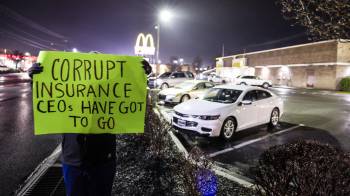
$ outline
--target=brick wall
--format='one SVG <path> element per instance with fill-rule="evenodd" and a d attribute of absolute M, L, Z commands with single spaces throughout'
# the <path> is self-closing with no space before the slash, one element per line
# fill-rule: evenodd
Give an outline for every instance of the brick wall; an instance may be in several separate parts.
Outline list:
<path fill-rule="evenodd" d="M 277 65 L 300 64 L 319 63 L 332 62 L 336 62 L 337 58 L 337 41 L 328 42 L 303 46 L 265 52 L 249 54 L 246 55 L 247 59 L 247 65 L 250 66 L 273 65 Z"/>
<path fill-rule="evenodd" d="M 346 63 L 350 63 L 350 42 L 339 42 L 338 45 L 338 49 L 337 58 L 338 62 Z"/>

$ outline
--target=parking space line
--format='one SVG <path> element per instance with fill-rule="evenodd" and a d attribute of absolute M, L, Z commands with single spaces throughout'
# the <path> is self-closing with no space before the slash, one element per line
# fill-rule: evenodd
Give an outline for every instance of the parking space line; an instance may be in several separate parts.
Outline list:
<path fill-rule="evenodd" d="M 278 135 L 295 129 L 298 128 L 303 125 L 300 124 L 283 130 L 275 133 L 263 136 L 255 139 L 249 140 L 245 142 L 239 144 L 229 148 L 209 154 L 210 159 L 211 158 L 219 155 L 222 154 L 238 149 L 256 142 L 266 139 L 275 135 Z"/>

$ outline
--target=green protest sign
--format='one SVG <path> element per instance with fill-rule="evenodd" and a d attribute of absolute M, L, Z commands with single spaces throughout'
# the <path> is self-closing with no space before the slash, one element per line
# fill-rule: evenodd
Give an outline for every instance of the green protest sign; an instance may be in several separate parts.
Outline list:
<path fill-rule="evenodd" d="M 34 127 L 36 135 L 45 134 L 70 133 L 94 134 L 107 133 L 117 134 L 122 133 L 142 133 L 144 130 L 144 122 L 146 106 L 146 76 L 141 64 L 142 58 L 131 56 L 120 56 L 105 54 L 79 53 L 47 51 L 43 51 L 39 53 L 38 61 L 43 67 L 43 72 L 39 74 L 35 74 L 33 78 L 33 95 Z"/>

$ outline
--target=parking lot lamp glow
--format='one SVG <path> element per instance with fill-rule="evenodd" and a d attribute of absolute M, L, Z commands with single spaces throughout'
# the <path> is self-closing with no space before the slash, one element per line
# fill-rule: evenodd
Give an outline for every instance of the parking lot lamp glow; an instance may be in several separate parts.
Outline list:
<path fill-rule="evenodd" d="M 173 17 L 173 15 L 171 11 L 169 10 L 161 10 L 159 14 L 159 18 L 161 22 L 166 23 L 168 23 Z"/>

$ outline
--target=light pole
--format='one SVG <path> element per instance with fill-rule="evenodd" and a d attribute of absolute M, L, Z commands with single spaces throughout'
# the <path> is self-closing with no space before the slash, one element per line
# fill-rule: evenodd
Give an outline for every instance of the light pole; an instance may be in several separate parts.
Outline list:
<path fill-rule="evenodd" d="M 168 10 L 161 10 L 159 13 L 158 17 L 158 21 L 156 26 L 155 28 L 157 31 L 157 41 L 156 58 L 156 64 L 160 63 L 159 62 L 159 56 L 160 40 L 160 33 L 161 23 L 166 23 L 170 21 L 173 16 L 171 12 Z"/>
<path fill-rule="evenodd" d="M 159 64 L 159 49 L 160 35 L 160 24 L 158 23 L 159 24 L 155 27 L 157 31 L 157 41 L 156 56 L 156 64 Z"/>

